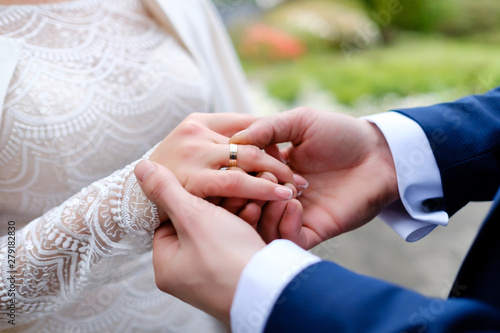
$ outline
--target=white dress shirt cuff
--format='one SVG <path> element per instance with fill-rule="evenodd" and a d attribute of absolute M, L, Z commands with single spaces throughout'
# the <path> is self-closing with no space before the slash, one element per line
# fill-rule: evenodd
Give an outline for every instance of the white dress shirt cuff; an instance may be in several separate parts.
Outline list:
<path fill-rule="evenodd" d="M 429 211 L 424 204 L 425 200 L 442 199 L 443 195 L 441 179 L 439 169 L 428 140 L 422 128 L 413 120 L 397 112 L 387 112 L 362 118 L 377 125 L 384 135 L 387 141 L 394 159 L 396 170 L 400 200 L 385 208 L 378 216 L 407 241 L 415 241 L 425 236 L 438 225 L 447 225 L 449 218 L 447 213 L 443 210 Z"/>
<path fill-rule="evenodd" d="M 312 264 L 320 261 L 320 258 L 304 250 L 288 240 L 275 240 L 263 249 L 255 254 L 243 271 L 238 284 L 233 301 L 230 314 L 232 332 L 236 333 L 263 332 L 268 319 L 275 303 L 284 289 L 292 279 L 304 269 Z"/>

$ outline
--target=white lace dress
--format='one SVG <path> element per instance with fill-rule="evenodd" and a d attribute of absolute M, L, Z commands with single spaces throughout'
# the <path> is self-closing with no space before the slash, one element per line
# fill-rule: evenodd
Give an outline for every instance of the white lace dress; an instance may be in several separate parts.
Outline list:
<path fill-rule="evenodd" d="M 154 282 L 150 251 L 153 231 L 158 224 L 155 208 L 143 195 L 132 172 L 134 163 L 164 137 L 189 113 L 210 111 L 210 91 L 208 85 L 187 53 L 169 34 L 160 29 L 138 0 L 75 0 L 53 4 L 14 6 L 0 6 L 0 35 L 13 38 L 23 38 L 25 43 L 6 97 L 0 120 L 0 302 L 0 329 L 30 332 L 206 332 L 224 330 L 218 321 L 156 289 Z M 15 297 L 15 320 L 13 325 L 10 304 Z"/>

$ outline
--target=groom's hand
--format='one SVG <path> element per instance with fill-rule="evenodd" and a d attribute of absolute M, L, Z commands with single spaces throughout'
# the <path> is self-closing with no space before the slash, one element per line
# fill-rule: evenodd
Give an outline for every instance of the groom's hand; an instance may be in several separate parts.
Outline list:
<path fill-rule="evenodd" d="M 344 115 L 307 108 L 300 108 L 273 116 L 258 119 L 247 129 L 234 135 L 231 139 L 231 143 L 256 145 L 271 152 L 274 144 L 291 141 L 292 145 L 281 152 L 293 171 L 301 175 L 309 181 L 309 186 L 299 198 L 304 210 L 303 224 L 294 226 L 283 226 L 279 224 L 258 226 L 266 242 L 278 237 L 287 238 L 308 249 L 325 240 L 361 226 L 377 215 L 384 207 L 398 198 L 396 173 L 391 153 L 383 135 L 376 126 L 366 121 Z M 285 228 L 289 231 L 284 235 L 281 228 Z"/>
<path fill-rule="evenodd" d="M 169 215 L 171 222 L 162 224 L 156 231 L 153 242 L 153 261 L 156 283 L 159 289 L 175 296 L 224 321 L 229 324 L 229 314 L 235 291 L 242 271 L 254 254 L 266 245 L 256 231 L 246 222 L 227 211 L 187 192 L 172 173 L 161 165 L 148 161 L 142 161 L 137 166 L 135 173 L 145 194 Z"/>

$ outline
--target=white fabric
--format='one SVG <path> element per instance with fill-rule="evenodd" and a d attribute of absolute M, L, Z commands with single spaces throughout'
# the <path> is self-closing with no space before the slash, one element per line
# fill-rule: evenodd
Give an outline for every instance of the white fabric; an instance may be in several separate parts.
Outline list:
<path fill-rule="evenodd" d="M 397 112 L 389 112 L 368 116 L 363 118 L 377 125 L 384 135 L 389 145 L 393 156 L 397 174 L 398 188 L 401 200 L 384 209 L 378 216 L 407 241 L 415 241 L 423 237 L 431 231 L 438 225 L 447 225 L 449 218 L 445 211 L 429 212 L 424 209 L 422 204 L 426 199 L 443 198 L 442 184 L 438 167 L 427 137 L 421 127 L 413 120 Z"/>
<path fill-rule="evenodd" d="M 2 116 L 3 106 L 3 97 L 8 88 L 11 79 L 18 60 L 23 43 L 23 40 L 18 40 L 10 39 L 0 36 L 0 117 Z"/>
<path fill-rule="evenodd" d="M 233 301 L 231 312 L 231 327 L 233 333 L 263 332 L 271 311 L 275 303 L 283 290 L 294 277 L 304 269 L 309 266 L 320 261 L 321 259 L 297 246 L 297 245 L 287 240 L 275 240 L 253 256 L 251 260 L 242 272 Z"/>
<path fill-rule="evenodd" d="M 214 107 L 217 112 L 229 112 L 248 113 L 252 112 L 248 95 L 246 93 L 248 89 L 241 67 L 224 26 L 221 24 L 219 16 L 212 4 L 206 0 L 142 0 L 147 4 L 155 18 L 168 29 L 173 26 L 181 42 L 185 45 L 196 61 L 205 77 L 209 78 L 209 83 L 213 88 L 212 93 L 214 97 Z"/>
<path fill-rule="evenodd" d="M 203 0 L 185 0 L 176 2 L 177 22 L 188 22 L 192 30 L 216 40 L 221 33 L 224 37 L 218 44 L 199 45 L 183 32 L 175 35 L 177 27 L 174 23 L 169 34 L 159 26 L 139 0 L 75 0 L 52 4 L 0 7 L 0 100 L 3 105 L 0 121 L 0 236 L 0 302 L 0 329 L 9 328 L 6 305 L 12 297 L 6 293 L 9 287 L 8 244 L 8 221 L 15 221 L 16 295 L 15 330 L 26 332 L 215 332 L 225 330 L 218 321 L 174 298 L 159 291 L 155 286 L 150 254 L 152 234 L 158 223 L 156 209 L 142 193 L 132 172 L 136 160 L 163 138 L 190 112 L 247 111 L 240 70 L 235 66 L 231 72 L 213 73 L 189 56 L 203 58 L 204 53 L 216 67 L 235 59 L 212 8 Z M 235 95 L 227 99 L 213 91 L 222 91 L 227 84 L 234 85 Z M 205 19 L 199 26 L 190 21 L 190 14 Z M 189 45 L 188 52 L 181 45 Z"/>
<path fill-rule="evenodd" d="M 422 209 L 422 202 L 427 199 L 443 197 L 442 186 L 438 167 L 427 138 L 421 127 L 414 121 L 396 112 L 390 112 L 362 118 L 377 125 L 383 133 L 388 143 L 394 158 L 398 180 L 398 187 L 401 199 L 384 209 L 379 216 L 392 228 L 407 241 L 415 241 L 425 236 L 438 225 L 446 225 L 448 221 L 448 215 L 443 211 L 428 213 Z M 244 269 L 240 278 L 231 309 L 231 324 L 233 332 L 242 333 L 254 332 L 259 333 L 264 331 L 268 318 L 279 295 L 291 280 L 295 276 L 308 266 L 321 260 L 315 256 L 286 240 L 276 240 L 255 255 Z"/>

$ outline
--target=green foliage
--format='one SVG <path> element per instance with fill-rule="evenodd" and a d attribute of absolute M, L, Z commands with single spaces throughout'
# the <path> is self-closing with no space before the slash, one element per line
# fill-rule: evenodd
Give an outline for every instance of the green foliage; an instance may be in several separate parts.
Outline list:
<path fill-rule="evenodd" d="M 289 75 L 284 75 L 273 79 L 268 81 L 267 85 L 267 89 L 270 95 L 289 104 L 293 102 L 298 94 L 301 88 L 301 79 L 292 73 Z"/>
<path fill-rule="evenodd" d="M 248 75 L 264 81 L 272 95 L 288 103 L 294 100 L 303 83 L 311 81 L 316 82 L 323 88 L 333 93 L 344 104 L 352 105 L 362 96 L 382 97 L 388 94 L 396 94 L 402 96 L 452 90 L 456 92 L 457 97 L 467 94 L 484 92 L 500 84 L 500 47 L 495 45 L 469 43 L 438 38 L 407 37 L 390 46 L 367 50 L 347 57 L 340 52 L 315 52 L 295 61 L 280 64 L 257 66 L 249 62 L 244 62 Z"/>
<path fill-rule="evenodd" d="M 341 43 L 353 43 L 355 39 L 359 37 L 359 33 L 372 24 L 371 20 L 361 7 L 357 1 L 335 0 L 298 0 L 285 3 L 265 14 L 264 21 L 268 24 L 280 28 L 297 37 L 305 43 L 308 48 L 316 50 L 338 48 Z M 376 35 L 369 40 L 373 43 L 378 36 Z"/>
<path fill-rule="evenodd" d="M 439 9 L 440 15 L 440 20 L 436 24 L 437 30 L 446 34 L 456 36 L 480 33 L 492 33 L 500 31 L 500 1 L 496 0 L 441 0 L 435 2 L 434 6 Z"/>
<path fill-rule="evenodd" d="M 326 16 L 326 2 L 344 5 L 349 2 L 354 4 L 349 9 L 358 10 L 355 4 L 363 3 L 366 11 L 382 30 L 384 40 L 394 42 L 386 45 L 350 45 L 344 53 L 331 48 L 332 43 L 315 45 L 315 37 L 302 35 L 308 46 L 308 54 L 296 60 L 272 65 L 260 64 L 250 59 L 243 60 L 249 76 L 264 81 L 270 94 L 288 103 L 292 103 L 305 82 L 315 82 L 323 89 L 330 91 L 344 104 L 353 105 L 363 96 L 382 97 L 392 93 L 401 96 L 446 91 L 450 91 L 457 97 L 467 94 L 484 92 L 500 84 L 500 1 L 493 0 L 308 0 L 292 2 L 303 7 L 309 1 L 308 8 L 323 6 L 319 11 Z M 285 21 L 283 11 L 269 17 L 279 21 Z M 353 29 L 355 38 L 360 29 L 358 25 Z M 460 40 L 444 36 L 460 36 Z M 410 34 L 404 31 L 415 31 L 419 34 Z M 393 38 L 396 31 L 400 38 Z"/>
<path fill-rule="evenodd" d="M 397 29 L 416 31 L 432 31 L 435 25 L 437 14 L 436 10 L 438 7 L 434 5 L 435 0 L 361 0 L 364 4 L 371 18 L 384 30 Z"/>
<path fill-rule="evenodd" d="M 500 28 L 500 1 L 496 0 L 396 0 L 360 0 L 364 5 L 371 18 L 387 33 L 396 30 L 405 30 L 423 32 L 437 31 L 450 35 L 465 35 L 488 31 L 498 31 Z"/>

